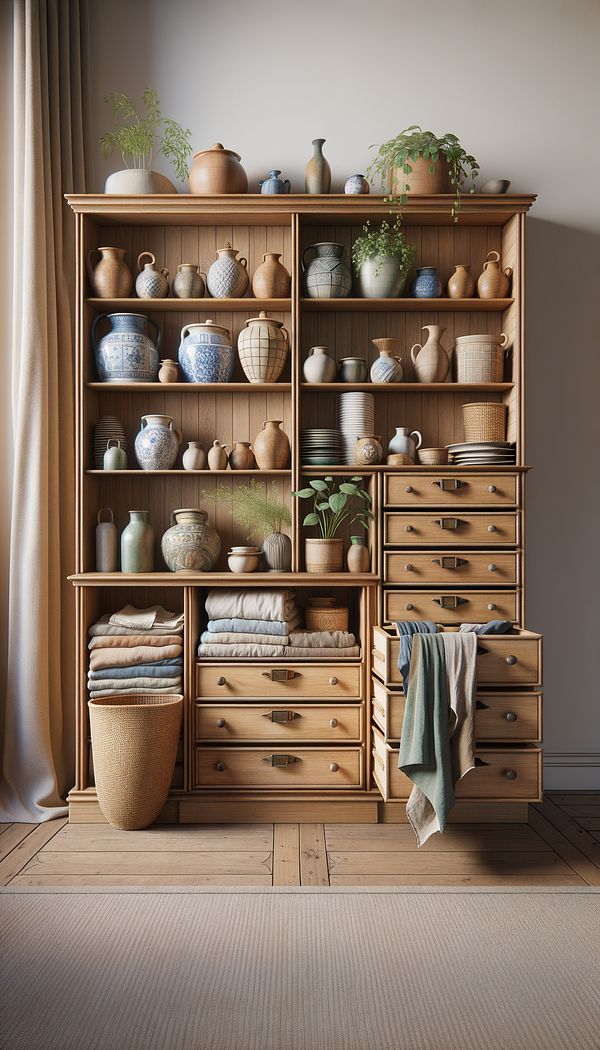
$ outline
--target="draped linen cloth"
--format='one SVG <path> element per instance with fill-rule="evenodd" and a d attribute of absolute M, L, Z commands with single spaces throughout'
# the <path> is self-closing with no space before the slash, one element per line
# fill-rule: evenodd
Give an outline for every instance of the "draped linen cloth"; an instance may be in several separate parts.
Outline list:
<path fill-rule="evenodd" d="M 74 474 L 73 340 L 70 292 L 74 287 L 74 228 L 63 193 L 85 190 L 84 117 L 88 97 L 83 74 L 88 69 L 85 0 L 14 0 L 14 179 L 15 195 L 12 378 L 12 420 L 14 464 L 11 499 L 8 586 L 7 662 L 1 748 L 0 821 L 42 821 L 66 814 L 63 798 L 73 782 L 74 726 L 74 593 L 66 578 L 74 567 L 74 533 L 73 510 Z"/>

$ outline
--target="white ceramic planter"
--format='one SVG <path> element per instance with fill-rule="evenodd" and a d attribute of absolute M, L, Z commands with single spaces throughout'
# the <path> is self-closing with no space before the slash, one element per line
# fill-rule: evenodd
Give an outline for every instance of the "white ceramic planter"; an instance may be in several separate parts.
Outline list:
<path fill-rule="evenodd" d="M 161 174 L 148 169 L 136 169 L 132 168 L 118 171 L 113 173 L 106 179 L 104 192 L 107 194 L 128 195 L 169 194 L 178 193 L 175 185 L 166 177 Z"/>
<path fill-rule="evenodd" d="M 361 264 L 358 277 L 358 285 L 360 296 L 367 298 L 396 298 L 402 293 L 406 280 L 406 275 L 402 272 L 399 258 L 395 256 L 370 258 Z"/>

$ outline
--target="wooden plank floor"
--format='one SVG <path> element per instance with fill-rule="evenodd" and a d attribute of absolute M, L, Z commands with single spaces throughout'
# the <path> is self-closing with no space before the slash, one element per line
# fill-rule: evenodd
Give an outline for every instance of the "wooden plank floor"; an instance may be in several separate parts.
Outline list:
<path fill-rule="evenodd" d="M 40 825 L 0 824 L 0 885 L 180 885 L 259 886 L 282 885 L 329 886 L 429 885 L 449 886 L 535 885 L 544 886 L 600 885 L 600 793 L 548 793 L 543 802 L 530 808 L 529 824 L 454 824 L 417 851 L 412 830 L 407 824 L 270 824 L 157 826 L 142 832 L 120 832 L 102 824 L 69 824 L 63 819 Z"/>

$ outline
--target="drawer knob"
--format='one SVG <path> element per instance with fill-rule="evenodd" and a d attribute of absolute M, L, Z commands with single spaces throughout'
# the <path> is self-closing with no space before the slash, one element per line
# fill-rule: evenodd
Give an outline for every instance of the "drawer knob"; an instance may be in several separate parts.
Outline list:
<path fill-rule="evenodd" d="M 413 486 L 411 485 L 407 485 L 405 488 L 405 492 L 410 494 L 411 493 L 413 492 Z"/>
<path fill-rule="evenodd" d="M 516 722 L 518 718 L 517 714 L 509 711 L 504 716 L 506 721 L 512 723 Z"/>
<path fill-rule="evenodd" d="M 413 565 L 409 563 L 408 563 L 404 566 L 404 570 L 407 572 L 412 572 L 413 570 Z"/>
<path fill-rule="evenodd" d="M 512 781 L 517 779 L 517 772 L 513 769 L 505 769 L 504 774 L 505 778 Z"/>
<path fill-rule="evenodd" d="M 224 762 L 220 761 L 216 763 L 215 768 L 217 771 L 221 772 L 225 771 L 226 767 Z"/>
<path fill-rule="evenodd" d="M 415 608 L 414 607 L 413 603 L 409 603 L 411 602 L 407 603 L 406 604 L 405 608 L 407 611 L 411 611 Z"/>
<path fill-rule="evenodd" d="M 335 728 L 338 726 L 338 722 L 337 718 L 332 718 L 329 723 L 329 724 L 331 728 Z"/>
<path fill-rule="evenodd" d="M 518 661 L 517 662 L 517 657 L 514 655 L 509 655 L 505 658 L 507 664 L 513 666 L 511 665 L 515 665 Z"/>
<path fill-rule="evenodd" d="M 489 603 L 488 603 L 487 607 L 489 611 L 493 611 L 496 610 L 497 607 L 496 603 L 491 602 Z"/>
<path fill-rule="evenodd" d="M 227 681 L 227 679 L 222 675 L 217 678 L 217 684 L 218 686 L 222 686 L 226 685 Z"/>
<path fill-rule="evenodd" d="M 413 531 L 413 527 L 411 524 L 407 524 L 405 527 L 405 531 L 409 533 Z"/>
<path fill-rule="evenodd" d="M 493 524 L 490 524 L 488 527 L 487 531 L 491 533 L 493 533 L 497 531 L 497 526 Z"/>
<path fill-rule="evenodd" d="M 496 492 L 498 490 L 497 489 L 496 485 L 492 484 L 488 486 L 488 492 L 492 494 Z"/>
<path fill-rule="evenodd" d="M 335 676 L 331 676 L 329 680 L 329 684 L 335 687 L 338 683 L 338 678 Z"/>
<path fill-rule="evenodd" d="M 221 728 L 225 727 L 226 723 L 226 722 L 224 718 L 218 718 L 216 724 L 217 728 Z"/>
<path fill-rule="evenodd" d="M 334 773 L 338 771 L 339 770 L 339 766 L 336 762 L 332 762 L 330 765 L 330 771 Z"/>
<path fill-rule="evenodd" d="M 494 563 L 490 563 L 488 566 L 488 571 L 492 573 L 498 572 L 497 571 L 497 565 Z"/>

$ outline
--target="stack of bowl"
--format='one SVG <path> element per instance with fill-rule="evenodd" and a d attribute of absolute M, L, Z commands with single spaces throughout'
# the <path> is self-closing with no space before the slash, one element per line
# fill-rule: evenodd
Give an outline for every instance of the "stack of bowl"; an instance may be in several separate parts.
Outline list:
<path fill-rule="evenodd" d="M 322 428 L 315 428 L 301 431 L 301 454 L 302 464 L 308 466 L 324 466 L 340 464 L 344 462 L 342 452 L 342 437 L 337 430 Z"/>

